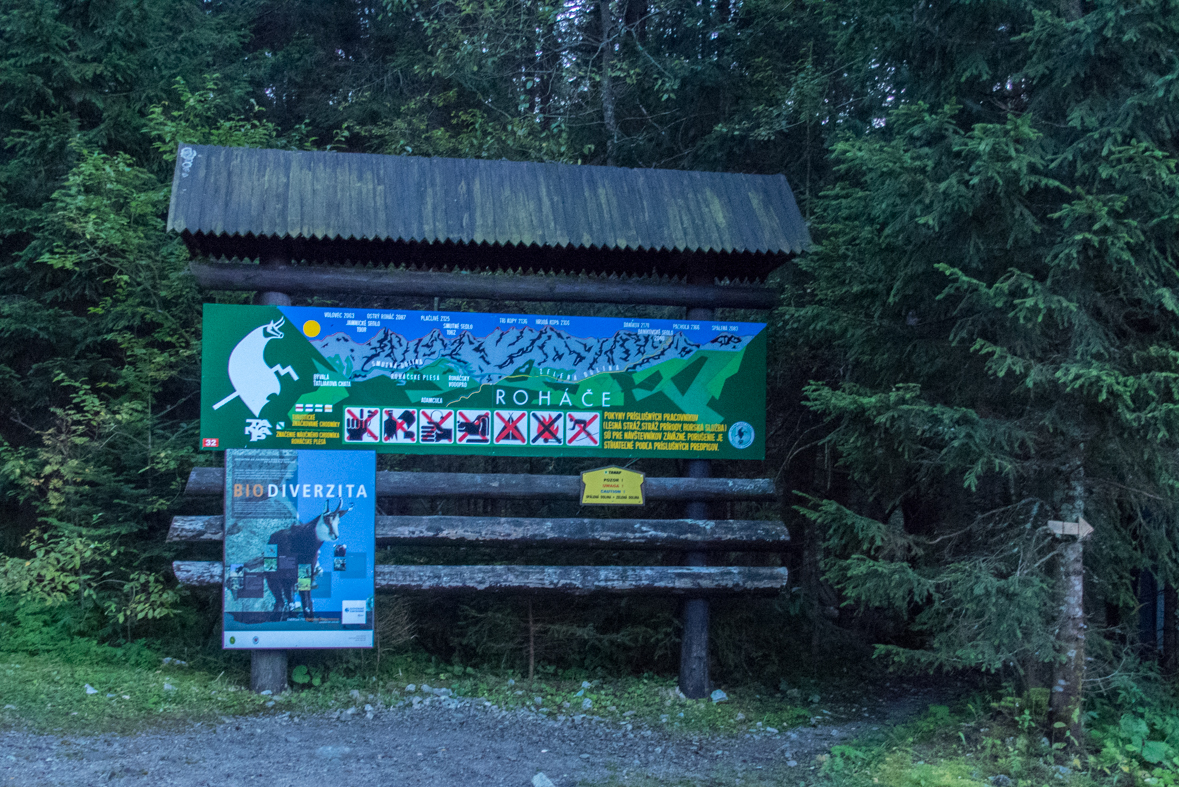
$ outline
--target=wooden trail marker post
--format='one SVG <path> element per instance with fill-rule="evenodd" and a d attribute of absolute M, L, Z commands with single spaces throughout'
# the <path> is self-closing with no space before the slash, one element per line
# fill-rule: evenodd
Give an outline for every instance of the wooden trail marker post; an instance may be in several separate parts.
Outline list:
<path fill-rule="evenodd" d="M 290 310 L 293 295 L 432 297 L 436 314 L 440 298 L 484 299 L 492 309 L 501 301 L 643 304 L 686 307 L 688 321 L 713 320 L 716 308 L 767 310 L 777 305 L 777 292 L 763 284 L 767 274 L 810 245 L 805 225 L 784 177 L 543 164 L 224 148 L 180 144 L 167 226 L 181 234 L 194 258 L 193 273 L 203 289 L 256 292 L 255 303 Z M 624 428 L 625 416 L 595 422 L 587 393 L 579 406 L 563 407 L 581 444 L 571 456 L 593 456 L 599 428 L 612 434 L 609 456 L 684 458 L 683 478 L 644 478 L 641 499 L 683 501 L 686 519 L 635 519 L 402 516 L 376 518 L 379 543 L 504 543 L 684 550 L 683 566 L 377 566 L 377 589 L 441 591 L 479 589 L 525 592 L 652 592 L 686 594 L 680 687 L 691 698 L 708 694 L 708 593 L 774 591 L 786 585 L 785 568 L 708 565 L 706 550 L 778 550 L 789 540 L 780 522 L 707 519 L 710 500 L 776 501 L 773 484 L 762 479 L 713 479 L 713 464 L 697 449 L 708 444 L 724 458 L 760 458 L 766 437 L 741 418 L 725 433 L 707 429 L 711 420 L 663 433 L 664 454 L 641 453 L 651 438 L 625 437 L 658 429 L 652 422 Z M 458 498 L 576 500 L 582 488 L 579 477 L 378 472 L 376 492 L 402 514 L 401 501 Z M 431 439 L 455 429 L 454 453 L 474 453 L 486 439 L 478 412 L 456 410 L 452 422 L 431 418 Z M 287 423 L 288 434 L 324 444 L 349 438 L 312 431 L 310 409 L 275 410 L 265 398 L 254 419 Z M 254 651 L 252 686 L 256 691 L 285 689 L 286 652 Z M 169 541 L 207 541 L 225 537 L 222 517 L 176 517 Z M 224 568 L 216 564 L 177 560 L 174 570 L 187 585 L 221 584 Z M 206 436 L 202 409 L 202 447 L 209 451 L 233 447 L 285 447 L 266 444 L 243 445 L 240 430 Z M 409 423 L 385 413 L 374 422 L 367 414 L 355 432 L 362 443 L 371 435 L 378 450 L 390 450 L 376 422 Z M 213 468 L 197 468 L 190 479 L 187 495 L 209 494 Z M 265 365 L 282 391 L 293 377 L 269 355 Z M 305 322 L 286 320 L 283 336 L 296 336 Z M 765 390 L 746 390 L 749 401 L 761 402 Z M 300 381 L 324 375 L 304 367 Z M 347 422 L 340 412 L 323 421 Z M 417 444 L 396 452 L 422 453 Z M 548 435 L 563 439 L 550 421 Z M 220 412 L 242 407 L 243 397 Z M 389 480 L 412 475 L 411 484 Z"/>

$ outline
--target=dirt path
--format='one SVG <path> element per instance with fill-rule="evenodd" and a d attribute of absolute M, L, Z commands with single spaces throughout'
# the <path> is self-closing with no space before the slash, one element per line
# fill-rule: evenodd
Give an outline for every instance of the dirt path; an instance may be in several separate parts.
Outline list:
<path fill-rule="evenodd" d="M 914 716 L 944 695 L 944 690 L 909 686 L 888 687 L 865 703 L 816 704 L 812 725 L 778 733 L 757 731 L 733 735 L 693 736 L 653 726 L 579 718 L 556 720 L 525 711 L 501 711 L 479 700 L 439 697 L 374 712 L 370 720 L 362 710 L 350 718 L 325 716 L 297 719 L 287 715 L 229 719 L 214 729 L 197 725 L 185 731 L 81 738 L 63 738 L 16 732 L 0 733 L 0 786 L 138 784 L 214 787 L 313 785 L 317 787 L 531 785 L 540 771 L 559 787 L 615 780 L 620 783 L 713 778 L 725 783 L 749 777 L 793 776 L 791 783 L 799 782 L 831 746 Z"/>

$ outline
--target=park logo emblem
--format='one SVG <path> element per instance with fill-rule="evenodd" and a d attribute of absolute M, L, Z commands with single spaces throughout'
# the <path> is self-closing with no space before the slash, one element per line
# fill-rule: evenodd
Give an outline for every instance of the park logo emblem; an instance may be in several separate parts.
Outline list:
<path fill-rule="evenodd" d="M 458 410 L 455 426 L 458 434 L 457 443 L 462 444 L 487 444 L 491 442 L 490 429 L 491 413 L 487 410 Z"/>
<path fill-rule="evenodd" d="M 564 413 L 560 411 L 534 411 L 530 413 L 529 430 L 530 441 L 533 446 L 559 446 L 564 444 L 564 420 Z"/>
<path fill-rule="evenodd" d="M 432 410 L 420 409 L 419 442 L 424 444 L 454 443 L 454 411 L 437 409 Z"/>
<path fill-rule="evenodd" d="M 380 416 L 380 409 L 364 407 L 345 407 L 343 442 L 351 444 L 364 443 L 379 443 L 381 427 Z"/>
<path fill-rule="evenodd" d="M 387 443 L 412 444 L 417 442 L 418 426 L 419 418 L 415 409 L 393 408 L 383 408 L 382 413 L 382 442 Z"/>
<path fill-rule="evenodd" d="M 598 447 L 600 443 L 600 422 L 599 413 L 589 412 L 570 412 L 566 414 L 567 428 L 566 432 L 567 436 L 566 444 L 570 446 L 589 447 Z"/>
<path fill-rule="evenodd" d="M 748 422 L 742 421 L 738 421 L 732 425 L 728 431 L 728 439 L 731 445 L 739 450 L 747 448 L 753 443 L 755 436 L 755 430 Z"/>
<path fill-rule="evenodd" d="M 514 446 L 524 446 L 528 444 L 527 433 L 528 428 L 526 411 L 501 410 L 495 412 L 495 419 L 493 425 L 494 441 L 495 445 Z"/>

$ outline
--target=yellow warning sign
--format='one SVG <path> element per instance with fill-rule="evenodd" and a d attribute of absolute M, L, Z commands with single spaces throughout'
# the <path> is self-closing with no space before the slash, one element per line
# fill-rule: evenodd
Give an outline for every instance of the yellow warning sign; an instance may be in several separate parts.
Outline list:
<path fill-rule="evenodd" d="M 613 466 L 584 471 L 581 475 L 582 486 L 581 505 L 640 505 L 644 504 L 643 491 L 644 473 Z"/>

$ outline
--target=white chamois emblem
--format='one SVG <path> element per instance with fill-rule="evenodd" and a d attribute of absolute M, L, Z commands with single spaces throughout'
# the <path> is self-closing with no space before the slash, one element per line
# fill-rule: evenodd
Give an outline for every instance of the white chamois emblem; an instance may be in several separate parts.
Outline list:
<path fill-rule="evenodd" d="M 228 376 L 235 389 L 234 393 L 212 406 L 215 411 L 236 398 L 240 398 L 253 414 L 257 417 L 272 395 L 278 394 L 281 389 L 280 375 L 288 375 L 293 381 L 298 381 L 298 376 L 292 367 L 279 364 L 268 366 L 264 358 L 264 348 L 271 339 L 281 339 L 284 335 L 279 329 L 285 321 L 284 317 L 253 330 L 240 341 L 231 352 L 228 363 Z"/>

